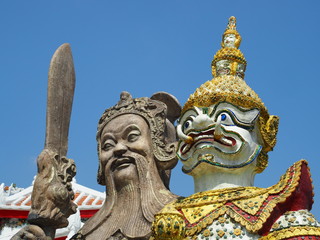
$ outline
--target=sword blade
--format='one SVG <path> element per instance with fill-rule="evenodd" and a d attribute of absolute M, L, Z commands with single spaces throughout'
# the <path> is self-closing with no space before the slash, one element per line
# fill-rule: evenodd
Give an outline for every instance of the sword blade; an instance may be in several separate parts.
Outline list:
<path fill-rule="evenodd" d="M 69 128 L 75 84 L 75 74 L 72 54 L 71 49 L 69 44 L 62 44 L 56 51 L 51 59 L 48 77 L 47 107 L 46 124 L 46 132 L 45 147 L 55 151 L 61 156 L 66 156 L 68 148 L 68 138 Z"/>

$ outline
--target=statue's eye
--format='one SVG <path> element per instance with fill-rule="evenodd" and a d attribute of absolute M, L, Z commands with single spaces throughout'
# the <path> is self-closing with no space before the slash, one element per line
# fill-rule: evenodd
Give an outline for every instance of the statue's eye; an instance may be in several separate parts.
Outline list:
<path fill-rule="evenodd" d="M 187 130 L 191 125 L 192 121 L 190 120 L 188 120 L 184 123 L 183 128 L 185 130 Z"/>
<path fill-rule="evenodd" d="M 193 128 L 193 122 L 197 115 L 196 111 L 193 109 L 189 110 L 188 109 L 187 113 L 182 116 L 182 118 L 180 118 L 178 122 L 179 124 L 179 128 L 181 128 L 182 132 L 186 134 Z M 196 110 L 199 111 L 201 110 Z"/>
<path fill-rule="evenodd" d="M 217 120 L 220 119 L 221 123 L 222 124 L 230 126 L 235 124 L 234 123 L 234 122 L 232 118 L 228 113 L 224 112 L 223 112 L 218 116 Z"/>
<path fill-rule="evenodd" d="M 129 142 L 134 142 L 138 140 L 141 134 L 140 131 L 135 130 L 133 131 L 132 131 L 129 133 L 127 138 Z"/>
<path fill-rule="evenodd" d="M 112 149 L 114 147 L 114 143 L 110 142 L 106 142 L 103 146 L 102 148 L 104 151 L 108 151 Z"/>

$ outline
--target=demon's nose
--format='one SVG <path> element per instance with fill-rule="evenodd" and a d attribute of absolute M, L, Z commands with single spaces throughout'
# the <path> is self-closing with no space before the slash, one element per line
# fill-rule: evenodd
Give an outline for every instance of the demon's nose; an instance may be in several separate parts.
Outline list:
<path fill-rule="evenodd" d="M 206 114 L 202 114 L 198 115 L 194 120 L 193 123 L 193 128 L 197 130 L 201 130 L 207 128 L 209 126 L 214 124 L 214 121 Z"/>

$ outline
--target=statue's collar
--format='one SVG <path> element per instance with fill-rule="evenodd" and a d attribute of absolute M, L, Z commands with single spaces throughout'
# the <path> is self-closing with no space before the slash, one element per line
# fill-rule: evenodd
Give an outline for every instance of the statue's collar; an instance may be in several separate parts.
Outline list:
<path fill-rule="evenodd" d="M 287 211 L 294 209 L 310 209 L 312 204 L 312 184 L 306 160 L 302 160 L 297 162 L 287 170 L 278 183 L 268 188 L 248 187 L 227 188 L 196 193 L 186 198 L 182 198 L 173 203 L 174 207 L 183 217 L 186 223 L 187 235 L 191 236 L 212 224 L 213 221 L 226 214 L 237 222 L 246 227 L 246 229 L 252 232 L 259 232 L 260 234 L 269 228 L 273 223 L 272 219 L 278 219 L 276 215 L 280 215 Z"/>

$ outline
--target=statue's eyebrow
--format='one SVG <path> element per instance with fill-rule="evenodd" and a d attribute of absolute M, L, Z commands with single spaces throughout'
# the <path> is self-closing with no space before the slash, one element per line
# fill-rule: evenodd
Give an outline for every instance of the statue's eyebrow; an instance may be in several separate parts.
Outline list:
<path fill-rule="evenodd" d="M 104 134 L 101 136 L 101 142 L 105 142 L 107 139 L 111 139 L 114 140 L 115 139 L 113 134 L 112 134 L 108 132 Z"/>
<path fill-rule="evenodd" d="M 190 109 L 188 110 L 184 113 L 183 114 L 179 119 L 178 122 L 181 123 L 182 123 L 182 119 L 184 121 L 191 116 L 197 115 L 200 113 L 196 110 L 198 109 Z"/>
<path fill-rule="evenodd" d="M 122 136 L 126 136 L 133 130 L 139 130 L 137 131 L 141 132 L 141 130 L 138 125 L 135 124 L 131 124 L 127 126 L 123 131 Z"/>

